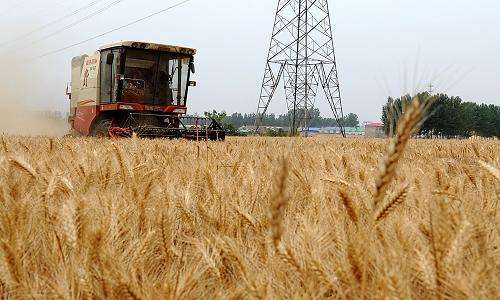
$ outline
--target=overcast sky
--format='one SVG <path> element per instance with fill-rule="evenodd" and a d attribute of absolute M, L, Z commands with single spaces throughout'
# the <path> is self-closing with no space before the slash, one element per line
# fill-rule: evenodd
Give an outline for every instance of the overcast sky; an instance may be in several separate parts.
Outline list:
<path fill-rule="evenodd" d="M 267 54 L 277 0 L 195 0 L 148 20 L 54 55 L 32 61 L 32 57 L 78 42 L 179 2 L 179 0 L 124 0 L 111 9 L 72 28 L 42 41 L 40 39 L 117 0 L 104 0 L 95 6 L 13 44 L 1 46 L 5 42 L 23 35 L 95 0 L 0 0 L 0 56 L 5 59 L 7 53 L 15 53 L 23 62 L 22 70 L 29 70 L 35 81 L 21 83 L 32 95 L 25 100 L 37 107 L 61 110 L 68 109 L 64 92 L 66 83 L 70 81 L 70 61 L 73 56 L 96 50 L 99 45 L 119 40 L 140 40 L 189 46 L 198 49 L 196 78 L 198 85 L 190 95 L 190 113 L 212 109 L 255 113 Z M 387 97 L 424 89 L 432 83 L 438 91 L 460 96 L 466 100 L 500 105 L 500 2 L 496 0 L 329 0 L 334 30 L 336 52 L 345 111 L 357 113 L 362 121 L 379 120 L 381 108 Z M 285 112 L 285 102 L 277 98 L 270 108 L 276 113 Z M 316 101 L 325 116 L 329 114 L 325 100 L 321 98 Z"/>

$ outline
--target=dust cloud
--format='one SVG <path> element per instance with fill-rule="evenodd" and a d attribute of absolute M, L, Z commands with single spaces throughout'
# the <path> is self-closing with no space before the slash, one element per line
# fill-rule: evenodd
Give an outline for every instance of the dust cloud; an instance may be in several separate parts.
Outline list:
<path fill-rule="evenodd" d="M 39 79 L 42 74 L 37 74 L 38 70 L 28 61 L 32 57 L 16 57 L 16 52 L 6 52 L 5 49 L 0 49 L 2 53 L 0 56 L 0 134 L 28 136 L 63 136 L 69 132 L 69 127 L 64 113 L 54 113 L 55 109 L 46 104 L 50 101 L 44 97 L 42 92 Z"/>

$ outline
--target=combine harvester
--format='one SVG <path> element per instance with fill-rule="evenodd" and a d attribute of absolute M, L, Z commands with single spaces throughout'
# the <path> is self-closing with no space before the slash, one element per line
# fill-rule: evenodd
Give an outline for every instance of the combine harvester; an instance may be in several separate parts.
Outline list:
<path fill-rule="evenodd" d="M 66 89 L 71 102 L 69 120 L 73 133 L 84 136 L 107 137 L 130 137 L 134 135 L 146 138 L 184 138 L 192 140 L 225 140 L 225 132 L 220 124 L 212 118 L 192 117 L 185 116 L 187 112 L 187 100 L 189 87 L 196 87 L 196 82 L 190 80 L 191 74 L 195 72 L 194 59 L 195 49 L 175 46 L 126 41 L 104 46 L 92 55 L 84 55 L 73 58 L 71 90 Z"/>

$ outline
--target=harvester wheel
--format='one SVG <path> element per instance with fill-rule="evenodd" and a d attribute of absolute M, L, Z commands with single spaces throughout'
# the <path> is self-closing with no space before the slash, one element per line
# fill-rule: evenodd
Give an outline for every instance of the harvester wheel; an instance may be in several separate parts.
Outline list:
<path fill-rule="evenodd" d="M 109 129 L 111 128 L 112 124 L 112 120 L 110 119 L 102 119 L 95 125 L 92 132 L 92 136 L 97 137 L 109 137 Z"/>

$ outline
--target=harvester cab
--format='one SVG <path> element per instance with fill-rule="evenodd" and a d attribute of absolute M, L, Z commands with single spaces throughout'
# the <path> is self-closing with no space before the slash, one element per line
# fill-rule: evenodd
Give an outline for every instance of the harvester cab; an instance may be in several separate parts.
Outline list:
<path fill-rule="evenodd" d="M 149 43 L 126 41 L 105 46 L 93 54 L 75 57 L 72 61 L 71 89 L 67 93 L 70 99 L 70 116 L 69 121 L 73 131 L 86 136 L 95 136 L 128 137 L 135 134 L 140 137 L 183 138 L 198 140 L 225 140 L 225 133 L 221 125 L 214 119 L 201 117 L 186 117 L 189 87 L 196 86 L 196 82 L 191 81 L 191 76 L 195 71 L 194 56 L 197 50 L 189 48 Z"/>

